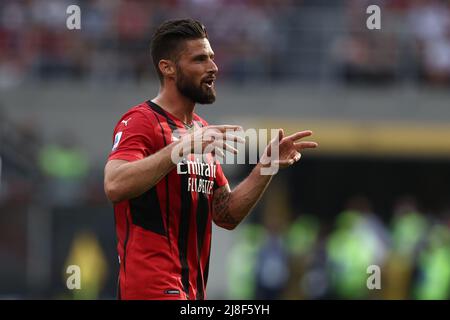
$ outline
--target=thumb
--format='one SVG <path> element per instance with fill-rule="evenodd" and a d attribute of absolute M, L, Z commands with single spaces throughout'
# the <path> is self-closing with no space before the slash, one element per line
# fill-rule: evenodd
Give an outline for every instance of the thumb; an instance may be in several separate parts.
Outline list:
<path fill-rule="evenodd" d="M 281 128 L 280 128 L 278 133 L 279 133 L 278 137 L 279 139 L 280 142 L 283 138 L 284 136 L 284 130 Z"/>
<path fill-rule="evenodd" d="M 282 129 L 278 129 L 278 135 L 272 135 L 276 129 L 273 129 L 271 133 L 271 139 L 269 143 L 270 147 L 271 146 L 276 143 L 278 143 L 278 145 L 283 138 L 284 136 L 284 130 Z"/>

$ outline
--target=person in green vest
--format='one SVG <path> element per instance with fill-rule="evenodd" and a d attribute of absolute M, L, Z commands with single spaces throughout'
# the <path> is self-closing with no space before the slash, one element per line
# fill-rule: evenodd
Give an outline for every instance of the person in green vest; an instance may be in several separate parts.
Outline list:
<path fill-rule="evenodd" d="M 72 133 L 63 133 L 59 138 L 57 143 L 47 144 L 40 150 L 39 157 L 39 165 L 42 172 L 47 179 L 46 198 L 49 203 L 55 205 L 72 205 L 77 204 L 81 197 L 83 189 L 83 179 L 88 175 L 89 169 L 89 161 L 87 155 L 77 143 Z"/>
<path fill-rule="evenodd" d="M 415 268 L 417 262 L 420 245 L 424 242 L 429 225 L 428 221 L 425 217 L 419 210 L 415 199 L 411 196 L 402 196 L 395 201 L 394 208 L 394 214 L 391 224 L 391 249 L 384 270 L 383 277 L 384 281 L 383 294 L 383 299 L 413 299 L 412 290 L 414 280 Z"/>
<path fill-rule="evenodd" d="M 236 235 L 235 242 L 230 252 L 227 260 L 228 266 L 227 265 L 228 275 L 227 296 L 232 299 L 238 299 L 247 300 L 255 298 L 256 263 L 259 252 L 266 236 L 266 232 L 263 226 L 258 224 L 248 223 L 243 225 L 235 232 L 239 233 Z"/>
<path fill-rule="evenodd" d="M 428 236 L 426 248 L 419 254 L 418 264 L 420 277 L 414 289 L 414 294 L 415 298 L 420 299 L 446 300 L 450 299 L 450 231 L 447 225 L 441 224 L 434 224 L 428 233 Z"/>
<path fill-rule="evenodd" d="M 328 240 L 327 249 L 329 263 L 328 267 L 332 289 L 337 298 L 352 299 L 362 299 L 371 298 L 375 293 L 368 288 L 367 281 L 369 276 L 367 272 L 369 266 L 376 266 L 381 267 L 384 263 L 387 250 L 387 235 L 381 222 L 371 213 L 371 209 L 368 201 L 365 197 L 353 197 L 349 203 L 346 210 L 339 214 L 336 221 L 336 228 L 330 235 Z"/>

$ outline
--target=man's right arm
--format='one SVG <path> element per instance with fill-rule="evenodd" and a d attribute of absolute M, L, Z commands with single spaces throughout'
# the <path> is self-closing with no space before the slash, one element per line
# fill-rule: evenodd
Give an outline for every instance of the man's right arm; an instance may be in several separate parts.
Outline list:
<path fill-rule="evenodd" d="M 104 186 L 105 192 L 109 200 L 115 203 L 141 195 L 155 185 L 176 166 L 172 161 L 171 156 L 172 151 L 177 143 L 172 143 L 155 153 L 143 159 L 131 162 L 123 160 L 115 159 L 108 161 L 105 167 L 104 177 Z"/>
<path fill-rule="evenodd" d="M 194 151 L 194 147 L 199 143 L 202 153 L 206 146 L 211 145 L 223 150 L 226 149 L 236 154 L 238 150 L 226 143 L 225 141 L 244 142 L 244 139 L 229 133 L 227 137 L 227 130 L 242 130 L 240 126 L 226 125 L 219 126 L 207 126 L 193 132 L 193 133 L 183 136 L 180 140 L 173 142 L 157 152 L 145 158 L 132 162 L 116 159 L 108 161 L 105 167 L 104 189 L 108 199 L 114 203 L 139 196 L 154 186 L 176 166 L 172 158 L 172 153 L 176 147 L 176 151 L 180 157 L 187 151 L 189 153 Z"/>

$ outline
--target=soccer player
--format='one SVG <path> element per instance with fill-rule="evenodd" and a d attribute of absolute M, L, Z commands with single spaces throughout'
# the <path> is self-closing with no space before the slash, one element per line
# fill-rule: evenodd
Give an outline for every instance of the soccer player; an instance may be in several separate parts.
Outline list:
<path fill-rule="evenodd" d="M 209 43 L 205 27 L 197 21 L 189 19 L 167 21 L 162 24 L 153 35 L 151 46 L 152 59 L 161 83 L 159 94 L 153 99 L 137 105 L 124 114 L 115 127 L 113 138 L 113 147 L 105 168 L 104 186 L 106 195 L 114 204 L 114 208 L 120 267 L 118 295 L 119 299 L 204 299 L 209 267 L 212 222 L 221 227 L 232 230 L 246 217 L 261 196 L 271 180 L 272 175 L 262 175 L 260 171 L 265 165 L 260 161 L 247 178 L 231 191 L 219 162 L 212 152 L 200 161 L 195 156 L 194 142 L 200 142 L 203 150 L 210 144 L 235 153 L 236 151 L 228 142 L 243 142 L 236 134 L 229 134 L 229 130 L 241 130 L 239 126 L 225 125 L 211 126 L 194 112 L 196 103 L 211 104 L 216 99 L 215 82 L 218 69 L 214 61 L 214 53 Z M 311 135 L 311 131 L 302 131 L 286 137 L 280 128 L 278 140 L 279 152 L 278 164 L 280 168 L 289 166 L 300 159 L 300 149 L 317 147 L 315 142 L 297 141 L 301 138 Z M 189 156 L 174 164 L 173 154 L 182 155 L 177 149 L 181 146 L 188 149 Z M 270 153 L 270 142 L 265 153 Z"/>

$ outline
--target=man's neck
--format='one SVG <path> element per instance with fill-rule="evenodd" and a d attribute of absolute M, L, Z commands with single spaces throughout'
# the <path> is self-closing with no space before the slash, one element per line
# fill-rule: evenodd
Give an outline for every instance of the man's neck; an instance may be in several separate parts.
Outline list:
<path fill-rule="evenodd" d="M 188 99 L 182 95 L 177 91 L 170 93 L 162 89 L 158 95 L 158 96 L 151 100 L 157 104 L 166 111 L 170 113 L 186 124 L 191 124 L 195 107 L 195 103 Z"/>

